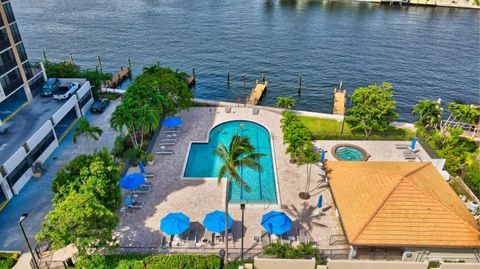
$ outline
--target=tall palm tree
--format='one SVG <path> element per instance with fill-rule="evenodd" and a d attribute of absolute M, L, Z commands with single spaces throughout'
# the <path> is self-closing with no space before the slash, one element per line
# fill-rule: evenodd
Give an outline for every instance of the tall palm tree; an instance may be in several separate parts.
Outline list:
<path fill-rule="evenodd" d="M 94 140 L 98 140 L 101 135 L 103 134 L 103 130 L 99 127 L 90 125 L 89 121 L 84 118 L 82 118 L 78 121 L 78 125 L 74 131 L 73 136 L 73 143 L 77 143 L 77 137 L 81 135 L 85 135 L 87 142 L 88 147 L 90 150 L 90 138 Z"/>
<path fill-rule="evenodd" d="M 237 133 L 232 138 L 228 148 L 221 142 L 213 152 L 224 162 L 218 173 L 218 182 L 219 184 L 226 174 L 227 175 L 226 182 L 225 213 L 225 236 L 224 240 L 225 244 L 226 259 L 228 259 L 228 197 L 230 189 L 230 181 L 234 181 L 238 185 L 242 186 L 248 193 L 251 189 L 249 187 L 240 175 L 237 169 L 240 167 L 246 167 L 261 171 L 262 167 L 259 162 L 259 158 L 266 155 L 258 153 L 254 153 L 255 148 L 249 141 L 248 137 L 243 137 Z"/>
<path fill-rule="evenodd" d="M 319 154 L 315 152 L 314 145 L 311 143 L 306 143 L 305 146 L 300 152 L 299 164 L 303 165 L 304 164 L 306 165 L 307 171 L 307 180 L 304 192 L 300 194 L 300 198 L 301 197 L 305 199 L 309 199 L 310 197 L 310 193 L 309 195 L 310 189 L 311 173 L 312 165 L 317 163 L 319 160 Z"/>
<path fill-rule="evenodd" d="M 119 133 L 123 133 L 124 127 L 127 129 L 130 138 L 135 148 L 139 148 L 139 145 L 136 136 L 134 125 L 136 120 L 132 112 L 133 112 L 131 108 L 126 106 L 129 104 L 125 102 L 118 106 L 112 114 L 110 121 L 110 126 Z"/>
<path fill-rule="evenodd" d="M 145 132 L 149 132 L 155 130 L 159 125 L 160 121 L 159 116 L 156 110 L 155 109 L 150 107 L 149 105 L 145 104 L 138 109 L 138 123 L 140 127 L 141 136 L 140 137 L 140 147 L 144 146 L 143 145 L 144 138 L 145 134 Z"/>

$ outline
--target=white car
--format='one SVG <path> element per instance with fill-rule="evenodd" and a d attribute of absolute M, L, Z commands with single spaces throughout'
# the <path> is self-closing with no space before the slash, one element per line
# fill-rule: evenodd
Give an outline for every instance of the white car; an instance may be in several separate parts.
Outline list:
<path fill-rule="evenodd" d="M 60 100 L 69 99 L 79 88 L 79 83 L 75 82 L 70 82 L 72 83 L 62 84 L 55 90 L 53 94 L 53 98 L 56 100 Z"/>

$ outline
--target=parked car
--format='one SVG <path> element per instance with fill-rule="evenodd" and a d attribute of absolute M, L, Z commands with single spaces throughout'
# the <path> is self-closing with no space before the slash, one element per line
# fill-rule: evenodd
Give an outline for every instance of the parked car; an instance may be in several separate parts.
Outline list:
<path fill-rule="evenodd" d="M 109 106 L 110 102 L 108 99 L 103 99 L 99 100 L 95 100 L 90 109 L 91 112 L 94 113 L 99 113 L 97 114 L 103 113 L 108 106 Z"/>
<path fill-rule="evenodd" d="M 69 99 L 78 89 L 79 87 L 79 83 L 75 82 L 71 82 L 63 85 L 61 85 L 55 90 L 53 94 L 53 98 L 57 100 Z"/>
<path fill-rule="evenodd" d="M 57 78 L 49 78 L 44 84 L 41 92 L 40 95 L 44 97 L 49 97 L 53 96 L 54 91 L 59 87 L 60 83 L 59 79 Z"/>

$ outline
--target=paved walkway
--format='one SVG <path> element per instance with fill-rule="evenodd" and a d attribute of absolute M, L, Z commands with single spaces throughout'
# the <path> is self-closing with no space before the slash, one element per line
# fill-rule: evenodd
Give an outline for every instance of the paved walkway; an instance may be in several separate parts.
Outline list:
<path fill-rule="evenodd" d="M 247 205 L 245 212 L 245 249 L 259 247 L 254 241 L 254 236 L 258 236 L 262 233 L 261 220 L 262 215 L 272 210 L 283 210 L 290 213 L 291 218 L 310 230 L 310 234 L 318 243 L 320 248 L 340 248 L 337 246 L 329 246 L 330 235 L 342 235 L 338 220 L 335 216 L 335 209 L 330 207 L 329 211 L 312 213 L 320 194 L 324 194 L 324 204 L 332 205 L 331 197 L 328 189 L 324 188 L 319 190 L 306 202 L 298 197 L 299 192 L 303 191 L 306 181 L 306 167 L 289 163 L 289 156 L 285 153 L 286 147 L 283 143 L 283 136 L 280 126 L 281 115 L 277 113 L 263 110 L 257 115 L 253 115 L 251 108 L 233 107 L 232 113 L 226 113 L 224 108 L 217 108 L 215 113 L 209 113 L 210 108 L 193 108 L 180 114 L 184 121 L 178 141 L 174 148 L 174 154 L 156 157 L 154 165 L 147 167 L 147 171 L 156 174 L 150 194 L 140 197 L 145 203 L 143 208 L 129 212 L 121 218 L 121 223 L 116 233 L 119 237 L 121 246 L 140 247 L 159 247 L 161 242 L 161 233 L 159 229 L 160 220 L 168 213 L 181 211 L 188 215 L 192 222 L 201 222 L 206 213 L 219 209 L 224 211 L 224 184 L 218 185 L 216 179 L 206 180 L 181 180 L 181 175 L 188 148 L 190 141 L 202 141 L 206 139 L 209 130 L 214 126 L 222 122 L 241 119 L 254 121 L 264 125 L 268 128 L 273 139 L 274 150 L 281 203 L 280 205 Z M 230 204 L 229 209 L 231 215 L 236 221 L 235 225 L 240 225 L 241 213 L 239 204 Z M 312 175 L 312 186 L 319 184 L 320 179 L 318 166 L 313 168 Z M 240 247 L 239 235 L 232 246 Z M 314 220 L 319 225 L 309 225 L 310 220 Z M 319 218 L 310 218 L 311 215 L 319 215 Z M 136 172 L 139 170 L 131 168 L 129 172 Z"/>
<path fill-rule="evenodd" d="M 6 206 L 0 213 L 0 250 L 15 250 L 28 251 L 26 244 L 19 227 L 17 223 L 21 214 L 25 213 L 29 214 L 28 218 L 23 222 L 27 236 L 34 246 L 34 236 L 41 228 L 40 224 L 44 217 L 52 208 L 51 200 L 53 196 L 51 189 L 51 185 L 56 172 L 79 154 L 91 152 L 95 148 L 112 147 L 117 133 L 109 127 L 109 119 L 111 114 L 120 102 L 114 100 L 103 114 L 95 115 L 87 113 L 86 117 L 92 125 L 99 126 L 105 131 L 98 141 L 91 141 L 89 146 L 81 139 L 74 145 L 72 139 L 73 129 L 62 141 L 59 146 L 47 160 L 46 164 L 48 167 L 47 172 L 39 178 L 32 178 L 19 193 L 19 195 L 13 197 Z"/>

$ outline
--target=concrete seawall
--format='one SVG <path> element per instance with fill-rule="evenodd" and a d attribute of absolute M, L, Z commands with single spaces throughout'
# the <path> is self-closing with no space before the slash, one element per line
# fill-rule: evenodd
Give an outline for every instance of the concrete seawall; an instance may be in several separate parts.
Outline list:
<path fill-rule="evenodd" d="M 438 7 L 461 8 L 476 9 L 480 10 L 480 6 L 476 5 L 474 0 L 410 0 L 409 2 L 402 5 L 409 6 L 419 6 Z M 357 0 L 360 2 L 368 2 L 388 5 L 391 3 L 395 5 L 398 5 L 400 1 L 398 0 L 393 1 L 387 0 Z"/>

